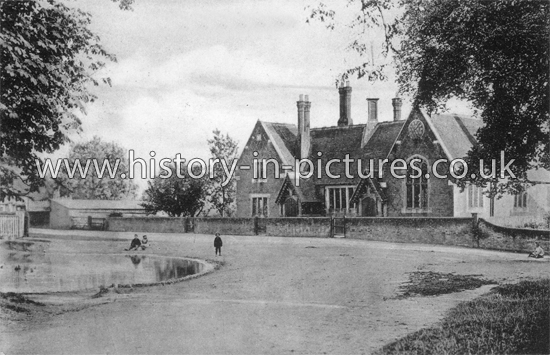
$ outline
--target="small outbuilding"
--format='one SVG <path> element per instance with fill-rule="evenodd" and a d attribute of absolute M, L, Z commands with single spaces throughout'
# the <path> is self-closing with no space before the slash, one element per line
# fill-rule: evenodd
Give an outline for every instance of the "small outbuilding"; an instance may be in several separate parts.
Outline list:
<path fill-rule="evenodd" d="M 107 218 L 111 216 L 125 217 L 142 216 L 146 215 L 145 209 L 140 205 L 144 201 L 134 200 L 83 200 L 61 199 L 52 199 L 50 205 L 50 227 L 57 229 L 96 229 L 100 230 L 105 229 Z"/>

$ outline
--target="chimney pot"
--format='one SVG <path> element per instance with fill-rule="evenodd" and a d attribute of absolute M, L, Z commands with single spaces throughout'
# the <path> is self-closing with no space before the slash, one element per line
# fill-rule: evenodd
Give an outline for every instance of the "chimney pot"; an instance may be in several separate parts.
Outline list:
<path fill-rule="evenodd" d="M 401 113 L 402 99 L 398 97 L 392 99 L 393 113 L 393 119 L 394 121 L 398 121 L 401 120 Z"/>
<path fill-rule="evenodd" d="M 350 82 L 348 81 L 346 81 L 346 86 L 345 84 L 346 87 L 350 87 Z"/>
<path fill-rule="evenodd" d="M 299 97 L 299 101 L 303 101 L 303 94 L 300 94 Z"/>
<path fill-rule="evenodd" d="M 308 102 L 309 102 L 309 95 L 305 95 L 305 101 Z"/>

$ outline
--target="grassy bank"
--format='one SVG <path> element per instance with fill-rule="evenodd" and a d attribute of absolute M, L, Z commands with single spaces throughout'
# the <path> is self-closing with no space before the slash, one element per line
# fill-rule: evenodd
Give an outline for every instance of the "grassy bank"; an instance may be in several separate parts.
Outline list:
<path fill-rule="evenodd" d="M 432 296 L 457 292 L 479 288 L 484 285 L 497 283 L 493 281 L 479 278 L 483 275 L 460 275 L 452 273 L 443 273 L 428 271 L 418 271 L 409 273 L 409 282 L 400 286 L 401 293 L 397 298 L 404 298 L 418 296 Z"/>
<path fill-rule="evenodd" d="M 438 327 L 423 329 L 387 345 L 376 353 L 381 354 L 548 354 L 550 349 L 550 321 L 549 317 L 550 309 L 550 278 L 536 281 L 523 281 L 517 284 L 499 286 L 491 292 L 472 301 L 462 303 L 451 311 Z"/>

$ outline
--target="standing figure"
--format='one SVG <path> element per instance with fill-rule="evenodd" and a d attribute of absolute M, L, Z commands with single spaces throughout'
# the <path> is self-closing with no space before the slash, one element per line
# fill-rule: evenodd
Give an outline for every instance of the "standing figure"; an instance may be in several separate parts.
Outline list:
<path fill-rule="evenodd" d="M 221 248 L 223 244 L 222 240 L 219 233 L 216 233 L 215 236 L 216 236 L 214 240 L 215 254 L 218 255 L 218 253 L 221 257 Z"/>

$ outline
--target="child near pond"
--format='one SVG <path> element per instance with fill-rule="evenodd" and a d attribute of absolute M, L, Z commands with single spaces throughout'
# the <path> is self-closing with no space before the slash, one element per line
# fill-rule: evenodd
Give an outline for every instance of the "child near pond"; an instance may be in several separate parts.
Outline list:
<path fill-rule="evenodd" d="M 536 243 L 535 244 L 535 248 L 528 256 L 528 257 L 539 258 L 543 258 L 544 256 L 544 251 L 538 242 Z"/>
<path fill-rule="evenodd" d="M 141 245 L 141 241 L 140 241 L 138 236 L 136 233 L 131 243 L 130 248 L 124 250 L 126 251 L 137 250 L 139 249 Z"/>
<path fill-rule="evenodd" d="M 150 248 L 150 242 L 149 244 L 148 239 L 146 235 L 144 235 L 142 240 L 141 242 L 141 246 L 142 250 L 144 250 L 148 248 L 149 246 Z"/>
<path fill-rule="evenodd" d="M 218 255 L 218 253 L 221 257 L 221 248 L 223 244 L 222 240 L 219 233 L 216 233 L 215 236 L 216 236 L 214 240 L 215 254 Z"/>

